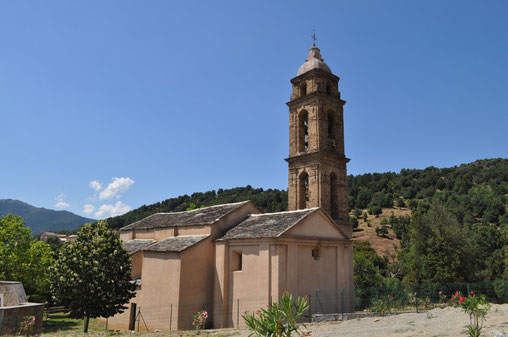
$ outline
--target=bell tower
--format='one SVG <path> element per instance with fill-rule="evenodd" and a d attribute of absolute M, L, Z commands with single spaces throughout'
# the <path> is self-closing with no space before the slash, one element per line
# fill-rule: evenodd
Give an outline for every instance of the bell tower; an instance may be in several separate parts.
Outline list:
<path fill-rule="evenodd" d="M 322 207 L 342 230 L 350 237 L 353 231 L 349 222 L 346 179 L 346 165 L 349 159 L 345 157 L 344 144 L 343 107 L 346 102 L 342 100 L 338 89 L 339 77 L 333 74 L 321 56 L 320 49 L 313 45 L 305 62 L 299 69 L 296 77 L 291 79 L 292 89 L 290 100 L 287 104 L 289 108 L 289 156 L 286 160 L 289 167 L 288 196 L 288 204 L 289 210 L 295 210 L 316 207 Z"/>

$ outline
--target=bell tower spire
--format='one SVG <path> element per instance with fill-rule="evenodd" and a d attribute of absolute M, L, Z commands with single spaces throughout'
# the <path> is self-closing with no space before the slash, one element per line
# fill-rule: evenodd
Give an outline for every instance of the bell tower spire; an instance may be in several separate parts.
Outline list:
<path fill-rule="evenodd" d="M 286 160 L 289 167 L 288 196 L 288 204 L 289 210 L 294 210 L 315 207 L 322 207 L 336 223 L 349 237 L 353 233 L 349 222 L 346 179 L 347 174 L 346 165 L 349 159 L 345 157 L 344 144 L 343 113 L 343 107 L 346 102 L 342 100 L 338 89 L 339 77 L 334 75 L 320 54 L 320 49 L 314 44 L 309 51 L 306 61 L 299 69 L 296 77 L 291 80 L 293 88 L 290 100 L 287 104 L 289 108 L 289 156 Z"/>

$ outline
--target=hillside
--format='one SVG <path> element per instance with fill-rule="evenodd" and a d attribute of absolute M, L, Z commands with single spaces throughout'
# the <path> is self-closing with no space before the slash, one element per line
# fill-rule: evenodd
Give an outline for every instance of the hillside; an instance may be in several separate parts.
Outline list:
<path fill-rule="evenodd" d="M 46 231 L 50 231 L 71 230 L 76 229 L 79 225 L 96 220 L 82 217 L 67 211 L 57 211 L 44 208 L 39 208 L 28 204 L 18 200 L 6 199 L 0 199 L 0 215 L 14 214 L 20 216 L 24 219 L 26 225 L 32 229 L 32 234 L 39 234 Z"/>
<path fill-rule="evenodd" d="M 370 209 L 373 213 L 376 208 L 408 207 L 414 210 L 424 211 L 430 207 L 433 199 L 438 199 L 457 216 L 460 222 L 471 223 L 508 223 L 506 208 L 508 192 L 508 159 L 486 159 L 450 168 L 403 169 L 400 173 L 378 173 L 348 176 L 348 196 L 350 209 Z M 287 191 L 274 189 L 263 190 L 248 186 L 229 189 L 222 189 L 195 193 L 165 200 L 151 205 L 144 205 L 123 215 L 107 219 L 112 228 L 120 228 L 154 213 L 161 212 L 184 211 L 193 204 L 198 207 L 248 200 L 252 200 L 263 212 L 273 212 L 287 210 Z"/>

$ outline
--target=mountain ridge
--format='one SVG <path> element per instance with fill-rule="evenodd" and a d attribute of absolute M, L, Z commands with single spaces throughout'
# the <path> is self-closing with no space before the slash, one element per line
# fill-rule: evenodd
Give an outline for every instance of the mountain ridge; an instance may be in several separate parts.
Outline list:
<path fill-rule="evenodd" d="M 79 225 L 90 222 L 94 222 L 97 220 L 82 217 L 66 210 L 53 210 L 42 207 L 37 207 L 20 200 L 12 199 L 0 199 L 0 216 L 4 216 L 10 214 L 21 216 L 24 220 L 26 226 L 31 227 L 33 235 L 41 234 L 42 232 L 49 231 L 74 230 L 78 228 Z"/>

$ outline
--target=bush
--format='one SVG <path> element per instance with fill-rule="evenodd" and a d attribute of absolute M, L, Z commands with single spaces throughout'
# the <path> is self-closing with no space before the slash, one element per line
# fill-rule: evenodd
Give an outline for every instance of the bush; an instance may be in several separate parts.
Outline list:
<path fill-rule="evenodd" d="M 284 291 L 279 303 L 270 304 L 267 309 L 262 309 L 252 314 L 244 313 L 242 317 L 252 334 L 259 336 L 279 336 L 290 337 L 294 333 L 301 335 L 302 332 L 298 323 L 297 322 L 309 308 L 306 298 L 299 297 L 295 299 L 293 297 L 288 291 Z"/>
<path fill-rule="evenodd" d="M 376 230 L 376 235 L 382 237 L 387 235 L 388 234 L 388 230 L 387 230 L 386 226 L 376 226 L 375 232 Z"/>
<path fill-rule="evenodd" d="M 352 225 L 352 227 L 353 229 L 357 229 L 359 226 L 359 222 L 357 218 L 351 216 L 350 218 L 350 222 Z"/>

